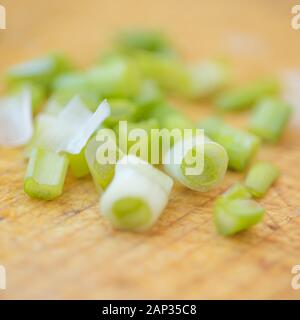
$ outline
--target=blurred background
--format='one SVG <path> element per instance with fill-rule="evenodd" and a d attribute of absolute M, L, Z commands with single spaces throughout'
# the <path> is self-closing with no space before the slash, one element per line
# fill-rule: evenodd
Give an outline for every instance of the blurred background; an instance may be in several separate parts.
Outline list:
<path fill-rule="evenodd" d="M 61 50 L 69 54 L 81 65 L 86 65 L 92 62 L 100 51 L 108 47 L 113 37 L 117 31 L 130 27 L 149 27 L 162 30 L 168 34 L 176 46 L 180 48 L 187 59 L 192 60 L 221 55 L 228 55 L 237 62 L 241 63 L 240 67 L 245 71 L 246 68 L 255 73 L 254 67 L 273 71 L 282 66 L 288 67 L 299 63 L 300 32 L 292 29 L 291 24 L 292 15 L 291 10 L 296 1 L 282 0 L 255 0 L 251 1 L 241 0 L 213 0 L 209 1 L 193 0 L 177 1 L 167 0 L 163 1 L 125 0 L 121 1 L 97 0 L 54 0 L 50 1 L 42 0 L 2 0 L 1 4 L 6 7 L 7 15 L 7 30 L 0 32 L 0 49 L 1 55 L 0 70 L 19 61 L 54 50 Z"/>

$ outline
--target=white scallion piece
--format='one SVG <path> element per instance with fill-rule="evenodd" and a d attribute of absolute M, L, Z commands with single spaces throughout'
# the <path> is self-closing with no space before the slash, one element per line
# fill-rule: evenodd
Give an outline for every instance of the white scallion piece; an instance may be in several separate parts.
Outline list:
<path fill-rule="evenodd" d="M 84 146 L 85 146 L 88 140 L 101 124 L 110 114 L 110 108 L 106 100 L 102 102 L 94 113 L 87 108 L 81 100 L 79 96 L 75 96 L 57 116 L 46 114 L 39 115 L 37 128 L 38 133 L 34 142 L 34 145 L 56 152 L 67 152 L 71 154 L 79 154 Z"/>
<path fill-rule="evenodd" d="M 30 140 L 33 133 L 32 114 L 32 104 L 30 90 L 24 89 L 21 94 L 14 95 L 4 98 L 0 99 L 0 145 L 11 147 L 20 146 L 26 144 Z"/>
<path fill-rule="evenodd" d="M 197 141 L 196 137 L 192 137 L 178 141 L 170 150 L 169 150 L 165 156 L 164 164 L 164 168 L 167 173 L 179 182 L 191 189 L 196 191 L 205 192 L 216 186 L 223 178 L 226 172 L 228 164 L 228 158 L 226 150 L 220 145 L 212 141 L 205 136 L 203 140 Z"/>
<path fill-rule="evenodd" d="M 173 185 L 173 180 L 162 172 L 156 169 L 148 163 L 134 156 L 124 156 L 121 160 L 117 162 L 116 166 L 114 179 L 102 195 L 100 202 L 100 210 L 102 215 L 109 219 L 113 226 L 119 229 L 134 231 L 143 231 L 148 229 L 155 224 L 168 202 L 169 195 Z"/>

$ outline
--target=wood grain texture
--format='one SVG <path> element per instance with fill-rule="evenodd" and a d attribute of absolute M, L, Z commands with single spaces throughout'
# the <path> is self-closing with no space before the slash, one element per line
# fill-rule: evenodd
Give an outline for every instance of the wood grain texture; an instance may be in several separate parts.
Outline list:
<path fill-rule="evenodd" d="M 0 263 L 7 269 L 7 291 L 0 291 L 0 299 L 21 298 L 92 298 L 230 298 L 300 298 L 300 292 L 291 288 L 291 266 L 300 263 L 300 148 L 299 129 L 290 126 L 280 144 L 274 147 L 266 147 L 257 155 L 261 159 L 269 159 L 278 165 L 283 173 L 280 179 L 261 202 L 267 210 L 263 223 L 242 234 L 226 239 L 217 235 L 212 222 L 212 206 L 214 198 L 235 181 L 243 178 L 241 174 L 229 173 L 220 187 L 208 193 L 200 194 L 176 185 L 167 208 L 155 227 L 146 234 L 133 234 L 115 231 L 98 213 L 98 196 L 90 179 L 77 180 L 68 174 L 64 195 L 52 203 L 29 199 L 21 188 L 26 164 L 22 149 L 0 149 Z M 299 68 L 300 32 L 291 29 L 290 25 L 292 1 L 215 1 L 128 0 L 124 1 L 92 0 L 65 1 L 53 0 L 8 0 L 0 2 L 7 8 L 7 31 L 0 30 L 0 73 L 16 62 L 54 50 L 62 50 L 71 55 L 78 65 L 86 66 L 97 57 L 97 53 L 110 45 L 110 38 L 116 31 L 129 26 L 144 26 L 157 27 L 169 33 L 175 44 L 181 48 L 186 59 L 193 60 L 214 56 L 230 56 L 236 71 L 236 81 L 243 81 L 265 73 L 276 73 L 287 68 Z M 187 104 L 177 100 L 177 105 L 195 119 L 210 113 L 212 109 L 208 103 L 202 102 Z M 246 124 L 247 114 L 234 117 L 228 116 L 228 120 L 241 126 Z"/>

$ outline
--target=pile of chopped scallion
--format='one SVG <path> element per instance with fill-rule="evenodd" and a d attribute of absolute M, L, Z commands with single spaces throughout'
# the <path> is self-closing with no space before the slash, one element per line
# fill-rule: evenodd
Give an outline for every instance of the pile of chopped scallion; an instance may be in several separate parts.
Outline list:
<path fill-rule="evenodd" d="M 221 182 L 228 168 L 236 171 L 247 172 L 244 182 L 238 182 L 216 200 L 214 206 L 214 224 L 221 235 L 232 235 L 260 222 L 265 211 L 255 199 L 263 197 L 279 175 L 279 169 L 267 161 L 252 162 L 262 143 L 278 143 L 291 115 L 291 107 L 280 99 L 280 84 L 276 79 L 264 77 L 236 88 L 230 86 L 231 70 L 229 63 L 214 59 L 195 64 L 186 63 L 164 35 L 155 31 L 135 31 L 122 32 L 118 37 L 112 50 L 105 52 L 93 66 L 85 70 L 76 69 L 64 55 L 52 54 L 14 66 L 8 70 L 5 76 L 7 95 L 0 100 L 0 146 L 15 146 L 26 145 L 26 155 L 29 159 L 24 181 L 24 190 L 30 197 L 49 200 L 59 197 L 63 192 L 64 181 L 69 167 L 75 177 L 81 178 L 91 174 L 100 197 L 100 211 L 116 228 L 134 231 L 148 230 L 158 219 L 168 202 L 174 179 L 188 188 L 206 193 Z M 128 129 L 144 129 L 147 134 L 139 142 L 146 143 L 150 153 L 156 148 L 149 134 L 152 129 L 204 129 L 205 136 L 201 146 L 194 137 L 173 141 L 165 155 L 158 146 L 155 166 L 150 158 L 132 154 L 123 148 L 115 141 L 110 145 L 117 156 L 116 163 L 100 163 L 97 157 L 106 144 L 99 129 L 106 129 L 122 139 L 125 135 L 119 123 L 127 120 Z M 197 123 L 170 105 L 165 98 L 170 94 L 191 100 L 212 99 L 217 116 L 202 119 Z M 225 112 L 235 112 L 248 109 L 251 113 L 248 128 L 244 131 L 227 123 L 221 118 Z M 186 170 L 194 167 L 190 160 L 199 149 L 203 154 L 203 170 L 198 174 L 188 175 Z M 163 163 L 165 156 L 177 157 L 177 162 Z M 182 156 L 179 150 L 184 147 L 188 150 Z"/>

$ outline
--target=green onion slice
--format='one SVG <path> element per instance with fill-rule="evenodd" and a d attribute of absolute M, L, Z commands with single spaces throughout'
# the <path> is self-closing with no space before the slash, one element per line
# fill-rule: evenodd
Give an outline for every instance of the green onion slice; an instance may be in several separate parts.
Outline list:
<path fill-rule="evenodd" d="M 130 156 L 124 156 L 117 164 L 114 179 L 103 194 L 100 200 L 100 208 L 101 214 L 107 218 L 111 222 L 113 226 L 119 229 L 134 231 L 144 231 L 152 227 L 159 217 L 167 204 L 169 195 L 173 185 L 172 179 L 146 162 L 136 157 Z"/>
<path fill-rule="evenodd" d="M 225 148 L 228 154 L 229 160 L 229 168 L 240 171 L 244 170 L 248 165 L 257 152 L 260 145 L 260 140 L 257 136 L 227 124 L 219 118 L 214 117 L 210 117 L 200 122 L 198 126 L 203 129 L 205 132 L 211 139 L 220 144 Z"/>
<path fill-rule="evenodd" d="M 289 104 L 277 99 L 271 98 L 266 98 L 259 102 L 256 106 L 251 117 L 250 124 L 250 130 L 267 142 L 276 143 L 280 138 L 283 132 L 286 127 L 292 113 L 292 109 Z"/>
<path fill-rule="evenodd" d="M 6 75 L 6 79 L 9 85 L 14 85 L 18 83 L 26 83 L 30 82 L 46 86 L 49 86 L 56 76 L 66 71 L 70 70 L 70 64 L 66 57 L 60 54 L 50 54 L 50 55 L 25 62 L 14 66 L 8 70 Z"/>
<path fill-rule="evenodd" d="M 164 167 L 167 173 L 187 187 L 197 191 L 205 192 L 211 189 L 221 182 L 226 172 L 228 163 L 228 157 L 225 149 L 220 145 L 205 137 L 204 141 L 198 143 L 194 137 L 178 141 L 169 151 L 165 156 L 164 163 Z"/>
<path fill-rule="evenodd" d="M 222 93 L 216 100 L 216 104 L 218 108 L 224 111 L 236 111 L 243 110 L 251 106 L 263 97 L 276 94 L 279 90 L 279 85 L 277 80 L 271 79 L 260 79 L 239 88 L 233 89 L 227 92 Z"/>
<path fill-rule="evenodd" d="M 110 114 L 110 108 L 106 100 L 102 102 L 94 113 L 93 113 L 84 105 L 79 96 L 77 96 L 72 99 L 62 111 L 56 116 L 44 114 L 40 115 L 38 119 L 38 129 L 39 133 L 36 135 L 34 140 L 35 146 L 39 146 L 55 152 L 66 152 L 72 154 L 76 154 L 80 153 L 84 146 L 95 131 Z"/>
<path fill-rule="evenodd" d="M 279 172 L 278 168 L 271 163 L 266 161 L 260 161 L 253 165 L 250 169 L 246 177 L 245 184 L 248 188 L 254 197 L 263 197 L 267 192 L 270 187 L 275 181 L 279 177 Z"/>
<path fill-rule="evenodd" d="M 64 155 L 60 155 L 56 153 L 38 148 L 34 148 L 31 153 L 27 170 L 24 183 L 24 189 L 27 194 L 31 197 L 46 200 L 51 200 L 61 195 L 63 190 L 63 187 L 68 166 L 68 158 Z"/>
<path fill-rule="evenodd" d="M 254 201 L 250 199 L 241 199 L 229 200 L 221 198 L 215 202 L 214 209 L 214 222 L 217 229 L 220 234 L 226 236 L 235 234 L 252 226 L 256 224 L 262 220 L 264 214 L 264 210 L 259 204 Z"/>

